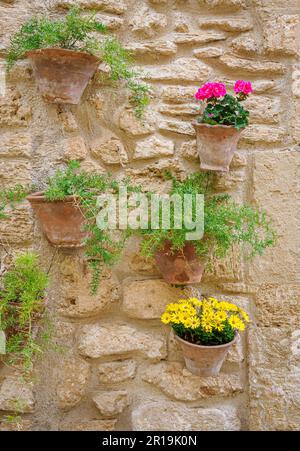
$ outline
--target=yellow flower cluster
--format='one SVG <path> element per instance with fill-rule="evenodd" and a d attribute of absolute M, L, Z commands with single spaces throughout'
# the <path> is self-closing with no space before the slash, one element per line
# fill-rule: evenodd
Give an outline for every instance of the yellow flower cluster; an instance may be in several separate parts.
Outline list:
<path fill-rule="evenodd" d="M 204 332 L 209 333 L 216 331 L 222 331 L 227 323 L 234 329 L 242 332 L 245 328 L 245 323 L 249 323 L 249 317 L 246 312 L 234 304 L 224 301 L 219 301 L 212 297 L 201 300 L 192 297 L 188 299 L 181 299 L 176 303 L 170 303 L 167 307 L 160 320 L 165 324 L 180 325 L 187 329 L 194 329 L 201 328 Z"/>

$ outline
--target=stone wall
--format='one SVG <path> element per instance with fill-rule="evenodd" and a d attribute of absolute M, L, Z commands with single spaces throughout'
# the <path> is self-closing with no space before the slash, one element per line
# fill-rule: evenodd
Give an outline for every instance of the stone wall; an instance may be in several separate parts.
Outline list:
<path fill-rule="evenodd" d="M 48 304 L 54 329 L 53 340 L 64 349 L 59 354 L 49 350 L 37 367 L 37 378 L 25 386 L 17 376 L 5 367 L 0 370 L 0 408 L 2 417 L 8 413 L 11 399 L 23 399 L 18 409 L 23 417 L 18 427 L 37 430 L 231 430 L 297 430 L 300 425 L 300 351 L 299 252 L 299 214 L 297 207 L 300 130 L 300 66 L 297 60 L 299 53 L 299 0 L 258 0 L 79 0 L 84 9 L 97 9 L 97 15 L 131 49 L 153 90 L 152 102 L 142 124 L 135 119 L 124 90 L 103 83 L 98 75 L 92 80 L 79 106 L 61 107 L 43 103 L 38 93 L 27 61 L 19 62 L 7 80 L 6 95 L 0 99 L 0 185 L 43 181 L 67 160 L 80 159 L 83 167 L 131 176 L 133 180 L 157 191 L 168 189 L 161 177 L 166 168 L 183 175 L 199 170 L 192 119 L 197 114 L 193 94 L 203 82 L 215 79 L 229 83 L 241 78 L 251 79 L 255 93 L 248 101 L 252 123 L 244 132 L 230 172 L 217 178 L 215 187 L 218 192 L 228 192 L 238 200 L 265 208 L 273 217 L 279 236 L 277 246 L 250 262 L 233 254 L 224 262 L 217 262 L 214 274 L 206 277 L 201 285 L 192 289 L 193 293 L 210 293 L 239 302 L 251 313 L 252 323 L 249 333 L 230 353 L 219 377 L 203 378 L 193 376 L 184 369 L 182 357 L 168 328 L 161 325 L 159 318 L 167 301 L 182 295 L 181 290 L 169 287 L 161 278 L 154 265 L 138 256 L 138 241 L 131 240 L 119 265 L 105 275 L 96 299 L 88 295 L 88 272 L 79 251 L 57 252 L 45 241 L 28 205 L 18 207 L 0 226 L 1 241 L 15 251 L 31 248 L 40 253 L 45 268 L 52 267 Z M 74 0 L 0 0 L 0 64 L 12 32 L 28 17 L 38 12 L 60 16 Z"/>

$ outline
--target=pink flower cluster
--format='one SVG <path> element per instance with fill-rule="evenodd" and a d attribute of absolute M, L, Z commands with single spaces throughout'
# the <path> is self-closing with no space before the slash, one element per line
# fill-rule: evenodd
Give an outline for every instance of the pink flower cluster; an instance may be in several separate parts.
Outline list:
<path fill-rule="evenodd" d="M 225 85 L 221 83 L 215 82 L 211 83 L 209 82 L 204 84 L 201 88 L 200 87 L 195 95 L 195 99 L 203 101 L 207 99 L 223 97 L 227 93 Z M 238 80 L 235 82 L 234 89 L 235 93 L 241 93 L 245 95 L 245 96 L 249 95 L 253 91 L 251 83 L 244 80 Z"/>
<path fill-rule="evenodd" d="M 234 86 L 234 89 L 235 93 L 242 93 L 246 95 L 246 96 L 253 92 L 251 82 L 248 82 L 244 80 L 237 80 Z"/>
<path fill-rule="evenodd" d="M 202 100 L 209 99 L 213 97 L 217 98 L 225 96 L 226 92 L 226 88 L 224 84 L 215 82 L 213 83 L 205 83 L 197 92 L 195 96 L 197 100 Z"/>

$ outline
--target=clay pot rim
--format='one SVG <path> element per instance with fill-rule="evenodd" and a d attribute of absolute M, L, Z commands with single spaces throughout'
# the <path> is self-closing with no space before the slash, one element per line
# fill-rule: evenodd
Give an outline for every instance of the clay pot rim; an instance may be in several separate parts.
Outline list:
<path fill-rule="evenodd" d="M 236 130 L 237 133 L 241 133 L 244 129 L 237 130 L 234 126 L 230 125 L 217 124 L 213 125 L 204 123 L 198 123 L 197 121 L 193 121 L 192 124 L 195 128 L 198 127 L 203 127 L 212 129 L 213 128 L 217 128 L 232 129 Z"/>
<path fill-rule="evenodd" d="M 50 56 L 55 56 L 55 54 L 62 56 L 67 56 L 73 58 L 77 58 L 78 56 L 82 57 L 86 59 L 94 60 L 95 64 L 97 62 L 101 63 L 101 59 L 92 54 L 86 52 L 67 49 L 65 49 L 58 47 L 45 47 L 47 48 L 42 48 L 33 50 L 26 52 L 25 56 L 28 57 L 34 56 L 40 54 L 46 53 Z"/>
<path fill-rule="evenodd" d="M 230 345 L 234 344 L 237 340 L 239 334 L 237 333 L 236 332 L 234 339 L 231 341 L 227 343 L 220 345 L 200 345 L 189 342 L 181 338 L 176 334 L 175 335 L 175 339 L 180 342 L 184 343 L 184 344 L 194 348 L 209 349 L 209 348 L 214 349 L 219 349 L 227 347 Z"/>
<path fill-rule="evenodd" d="M 64 200 L 60 200 L 50 201 L 46 200 L 45 196 L 44 195 L 44 191 L 41 191 L 30 194 L 25 198 L 31 203 L 74 203 L 74 201 L 77 197 L 73 195 L 66 196 Z"/>

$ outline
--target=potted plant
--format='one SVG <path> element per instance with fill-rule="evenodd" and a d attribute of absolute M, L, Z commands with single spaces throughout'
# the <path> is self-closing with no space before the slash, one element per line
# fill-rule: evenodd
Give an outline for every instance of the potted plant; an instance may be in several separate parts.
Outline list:
<path fill-rule="evenodd" d="M 25 371 L 31 371 L 32 367 L 32 362 L 35 355 L 42 352 L 42 348 L 38 336 L 37 323 L 41 316 L 45 308 L 45 292 L 48 282 L 48 276 L 40 267 L 38 257 L 35 253 L 27 252 L 17 256 L 11 268 L 4 273 L 0 289 L 0 331 L 5 332 L 6 340 L 6 350 L 7 358 L 5 358 L 8 364 L 17 365 L 22 363 Z"/>
<path fill-rule="evenodd" d="M 38 86 L 44 100 L 51 103 L 78 104 L 89 81 L 96 71 L 100 62 L 105 62 L 110 68 L 112 81 L 125 80 L 131 93 L 131 99 L 138 115 L 141 115 L 149 100 L 148 96 L 149 88 L 146 84 L 141 83 L 137 80 L 138 74 L 130 68 L 131 58 L 116 38 L 107 35 L 101 42 L 94 33 L 108 33 L 105 25 L 97 21 L 95 14 L 83 15 L 79 7 L 72 7 L 64 19 L 58 20 L 53 20 L 46 17 L 35 17 L 23 24 L 19 32 L 12 36 L 7 56 L 7 66 L 9 71 L 18 58 L 29 57 Z"/>
<path fill-rule="evenodd" d="M 176 339 L 182 350 L 187 369 L 192 373 L 201 376 L 215 376 L 219 374 L 221 367 L 228 352 L 237 339 L 238 332 L 244 330 L 249 318 L 246 312 L 233 303 L 222 301 L 209 297 L 210 298 L 200 300 L 196 298 L 183 299 L 175 303 L 168 304 L 160 320 L 165 324 L 170 324 L 175 333 Z"/>
<path fill-rule="evenodd" d="M 114 230 L 102 230 L 97 226 L 96 219 L 99 212 L 97 205 L 97 197 L 105 193 L 117 193 L 119 189 L 119 182 L 115 181 L 111 176 L 98 174 L 94 172 L 87 172 L 80 169 L 80 163 L 71 160 L 66 169 L 57 171 L 47 182 L 42 192 L 35 187 L 27 187 L 17 186 L 8 190 L 0 191 L 0 219 L 4 217 L 7 205 L 21 202 L 27 198 L 36 214 L 47 240 L 54 246 L 62 248 L 77 248 L 85 246 L 85 253 L 89 265 L 93 273 L 91 289 L 92 293 L 96 293 L 99 283 L 102 264 L 109 266 L 116 262 L 122 251 L 126 238 L 130 235 L 130 230 L 121 230 L 116 234 Z M 120 184 L 125 185 L 128 192 L 137 190 L 122 180 Z"/>
<path fill-rule="evenodd" d="M 200 169 L 228 172 L 241 132 L 248 124 L 249 112 L 241 104 L 253 90 L 250 82 L 242 80 L 237 80 L 234 87 L 235 96 L 228 94 L 225 85 L 217 82 L 204 84 L 197 92 L 195 96 L 198 101 L 203 102 L 204 109 L 202 113 L 193 124 L 197 135 L 197 142 L 200 159 Z"/>
<path fill-rule="evenodd" d="M 209 269 L 216 258 L 224 258 L 230 251 L 235 244 L 244 245 L 246 253 L 250 256 L 263 253 L 265 248 L 274 244 L 275 238 L 275 232 L 271 226 L 271 221 L 266 214 L 248 205 L 239 205 L 228 195 L 216 195 L 212 193 L 212 186 L 213 180 L 209 173 L 201 172 L 190 175 L 182 181 L 172 177 L 172 188 L 169 194 L 177 196 L 181 203 L 180 214 L 184 217 L 184 204 L 186 195 L 192 195 L 192 221 L 196 222 L 197 194 L 204 195 L 204 223 L 203 238 L 187 240 L 187 234 L 193 232 L 192 228 L 187 227 L 183 217 L 181 219 L 181 227 L 176 226 L 176 218 L 175 203 L 170 206 L 170 228 L 164 228 L 161 221 L 162 215 L 162 206 L 160 210 L 160 223 L 158 228 L 149 227 L 140 231 L 143 238 L 141 244 L 141 254 L 147 258 L 154 257 L 159 268 L 165 280 L 171 284 L 180 285 L 200 283 L 205 266 Z"/>

